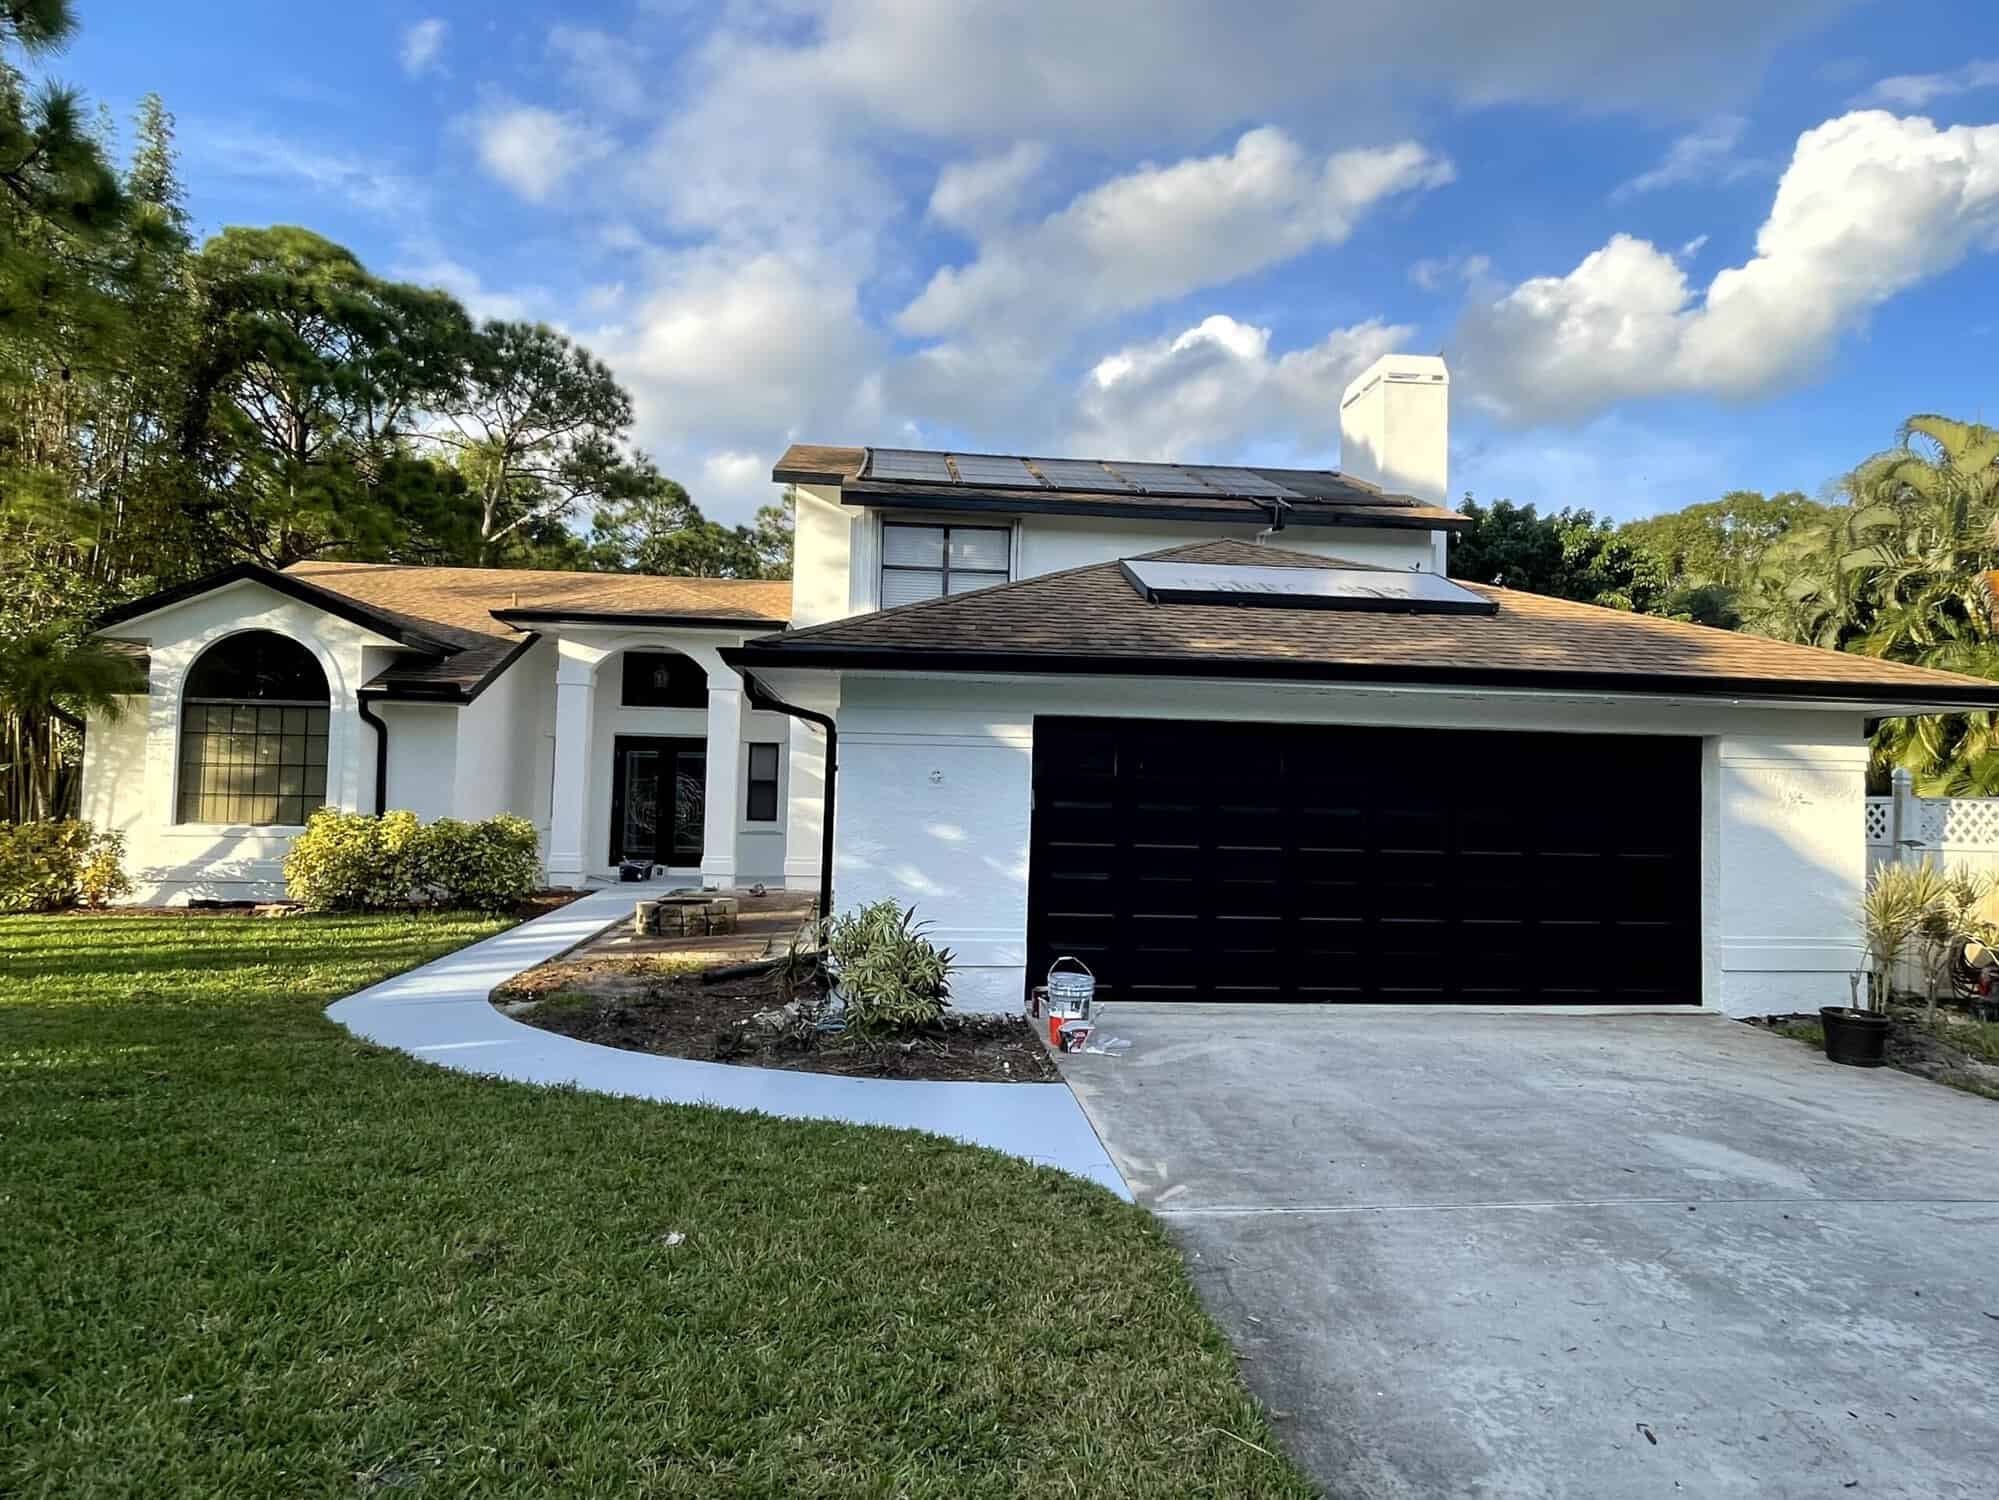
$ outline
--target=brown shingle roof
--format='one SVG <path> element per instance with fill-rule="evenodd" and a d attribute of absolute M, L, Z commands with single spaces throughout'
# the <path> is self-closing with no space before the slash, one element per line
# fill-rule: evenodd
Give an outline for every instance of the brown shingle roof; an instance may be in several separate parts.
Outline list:
<path fill-rule="evenodd" d="M 868 667 L 880 670 L 1044 671 L 1530 686 L 1719 695 L 1818 697 L 1859 703 L 1999 706 L 1999 683 L 1483 585 L 1464 584 L 1500 606 L 1492 616 L 1293 610 L 1206 604 L 1147 604 L 1113 560 L 963 595 L 921 602 L 758 641 L 724 655 L 744 667 Z M 1147 554 L 1185 562 L 1304 567 L 1354 566 L 1279 548 L 1222 540 Z"/>
<path fill-rule="evenodd" d="M 356 601 L 391 618 L 411 621 L 412 628 L 455 649 L 440 659 L 411 654 L 399 657 L 367 685 L 393 692 L 454 694 L 473 691 L 531 638 L 532 621 L 516 626 L 495 617 L 495 611 L 559 612 L 585 615 L 740 621 L 747 627 L 783 625 L 789 618 L 791 584 L 786 581 L 760 581 L 552 571 L 427 567 L 412 565 L 309 561 L 292 565 L 285 574 Z"/>
<path fill-rule="evenodd" d="M 866 448 L 793 443 L 773 468 L 773 480 L 782 483 L 838 483 L 859 474 L 867 456 Z"/>

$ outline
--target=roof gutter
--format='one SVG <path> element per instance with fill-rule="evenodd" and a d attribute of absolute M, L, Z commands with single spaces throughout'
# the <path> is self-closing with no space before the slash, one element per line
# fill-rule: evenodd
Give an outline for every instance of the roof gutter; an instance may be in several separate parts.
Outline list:
<path fill-rule="evenodd" d="M 1053 675 L 1191 678 L 1357 685 L 1530 690 L 1617 695 L 1645 694 L 1687 699 L 1800 701 L 1866 708 L 1892 716 L 1999 708 L 1999 686 L 1973 687 L 1835 683 L 1811 680 L 1681 676 L 1607 671 L 1524 670 L 1465 666 L 1426 667 L 1400 663 L 1334 663 L 1268 658 L 1193 658 L 1177 655 L 1111 655 L 816 644 L 794 636 L 751 642 L 723 653 L 724 660 L 741 672 L 757 669 L 849 670 L 900 673 L 940 672 L 1006 676 Z"/>
<path fill-rule="evenodd" d="M 517 626 L 565 623 L 600 626 L 648 626 L 729 629 L 753 633 L 766 633 L 783 630 L 787 624 L 786 620 L 742 615 L 598 610 L 554 607 L 509 607 L 490 611 L 492 617 L 506 624 Z"/>
<path fill-rule="evenodd" d="M 821 869 L 818 897 L 818 911 L 822 920 L 831 918 L 832 908 L 836 802 L 838 767 L 838 733 L 836 723 L 829 715 L 786 702 L 773 694 L 747 670 L 737 667 L 745 683 L 751 705 L 810 723 L 821 729 L 826 738 L 826 756 L 821 838 Z"/>

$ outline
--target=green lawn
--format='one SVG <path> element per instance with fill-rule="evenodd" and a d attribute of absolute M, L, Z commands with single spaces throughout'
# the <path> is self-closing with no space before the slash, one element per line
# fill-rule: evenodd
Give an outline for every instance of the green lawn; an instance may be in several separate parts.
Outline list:
<path fill-rule="evenodd" d="M 412 1495 L 1294 1496 L 1312 1492 L 1276 1448 L 1160 1231 L 1145 1215 L 1078 1181 L 996 1155 L 907 1134 L 731 1115 L 473 1080 L 355 1041 L 320 1015 L 328 999 L 497 929 L 485 918 L 0 918 L 0 1494 L 46 1497 Z"/>

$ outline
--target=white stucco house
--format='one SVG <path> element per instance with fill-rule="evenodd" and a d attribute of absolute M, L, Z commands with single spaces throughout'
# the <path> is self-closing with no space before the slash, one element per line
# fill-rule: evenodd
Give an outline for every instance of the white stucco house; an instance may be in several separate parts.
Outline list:
<path fill-rule="evenodd" d="M 956 1004 L 1010 1010 L 1057 955 L 1083 957 L 1110 998 L 1777 1012 L 1844 1000 L 1865 863 L 1862 810 L 1868 721 L 1881 716 L 1999 706 L 1996 684 L 1447 579 L 1448 375 L 1440 359 L 1392 356 L 1356 380 L 1342 400 L 1342 471 L 1180 465 L 795 444 L 772 472 L 798 494 L 792 584 L 313 562 L 278 573 L 246 566 L 121 607 L 99 625 L 146 660 L 148 691 L 129 714 L 87 726 L 82 814 L 125 835 L 142 902 L 275 895 L 286 842 L 318 804 L 472 817 L 513 810 L 537 823 L 552 884 L 597 885 L 636 859 L 692 884 L 831 889 L 838 909 L 885 896 L 912 905 L 959 958 Z"/>

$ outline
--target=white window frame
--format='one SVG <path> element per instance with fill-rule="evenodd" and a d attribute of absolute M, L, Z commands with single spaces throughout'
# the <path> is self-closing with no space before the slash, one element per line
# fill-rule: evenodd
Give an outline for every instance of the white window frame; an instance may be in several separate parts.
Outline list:
<path fill-rule="evenodd" d="M 744 743 L 744 761 L 739 826 L 742 830 L 767 832 L 784 828 L 786 821 L 786 768 L 788 740 L 746 739 Z M 773 774 L 771 780 L 774 790 L 773 815 L 767 819 L 754 818 L 750 812 L 750 796 L 754 781 L 752 770 L 754 762 L 753 751 L 766 747 L 774 752 Z"/>
<path fill-rule="evenodd" d="M 960 568 L 957 572 L 990 580 L 989 587 L 1014 579 L 1016 552 L 1016 526 L 1010 522 L 961 524 L 948 520 L 884 520 L 879 531 L 876 599 L 880 608 L 891 607 L 886 604 L 886 576 L 890 573 L 915 573 L 937 576 L 940 585 L 939 594 L 930 597 L 950 597 L 949 586 L 953 571 L 950 564 L 950 537 L 953 532 L 979 531 L 1001 533 L 1005 539 L 1007 561 L 1003 575 L 997 570 Z M 887 534 L 891 528 L 938 530 L 944 534 L 939 567 L 934 568 L 888 563 L 887 558 Z"/>

